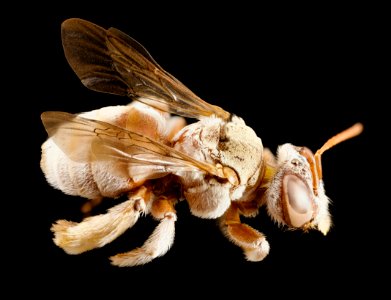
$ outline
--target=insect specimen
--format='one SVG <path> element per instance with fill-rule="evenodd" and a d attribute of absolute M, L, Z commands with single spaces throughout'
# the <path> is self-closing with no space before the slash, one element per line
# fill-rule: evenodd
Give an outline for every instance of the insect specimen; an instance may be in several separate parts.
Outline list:
<path fill-rule="evenodd" d="M 85 86 L 96 91 L 126 96 L 136 100 L 128 105 L 107 107 L 76 115 L 63 112 L 44 112 L 41 118 L 50 138 L 42 145 L 41 167 L 49 184 L 67 194 L 81 196 L 90 200 L 83 208 L 87 212 L 104 197 L 117 198 L 126 194 L 128 199 L 110 209 L 107 213 L 86 218 L 79 223 L 60 220 L 53 225 L 54 243 L 70 254 L 77 254 L 106 245 L 133 226 L 141 215 L 150 214 L 160 222 L 142 247 L 111 257 L 112 264 L 119 266 L 131 266 L 143 264 L 165 254 L 173 244 L 177 216 L 174 206 L 180 201 L 186 201 L 192 214 L 201 218 L 218 219 L 222 231 L 230 241 L 243 249 L 246 260 L 261 261 L 269 252 L 269 244 L 264 234 L 240 221 L 240 216 L 255 216 L 264 205 L 270 217 L 280 225 L 305 230 L 315 228 L 325 234 L 329 231 L 331 219 L 322 179 L 321 156 L 323 152 L 340 142 L 360 134 L 363 126 L 359 123 L 333 137 L 314 154 L 308 148 L 285 144 L 278 148 L 276 157 L 264 147 L 254 131 L 239 117 L 202 100 L 171 75 L 161 68 L 141 44 L 115 28 L 104 29 L 92 23 L 79 19 L 68 19 L 62 25 L 62 38 L 65 55 L 70 65 Z M 187 126 L 184 117 L 199 119 Z"/>

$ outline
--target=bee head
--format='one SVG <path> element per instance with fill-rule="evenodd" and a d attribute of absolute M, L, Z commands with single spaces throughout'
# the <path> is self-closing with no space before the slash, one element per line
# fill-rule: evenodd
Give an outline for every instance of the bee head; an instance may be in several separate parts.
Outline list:
<path fill-rule="evenodd" d="M 288 226 L 290 228 L 299 228 L 306 230 L 313 228 L 320 230 L 323 234 L 327 234 L 331 225 L 331 218 L 328 210 L 329 200 L 325 193 L 322 177 L 321 156 L 324 152 L 340 142 L 360 134 L 363 128 L 362 124 L 357 124 L 329 139 L 314 155 L 307 147 L 298 147 L 288 143 L 279 147 L 277 151 L 277 163 L 276 172 L 271 181 L 268 189 L 265 193 L 268 213 L 277 223 Z"/>

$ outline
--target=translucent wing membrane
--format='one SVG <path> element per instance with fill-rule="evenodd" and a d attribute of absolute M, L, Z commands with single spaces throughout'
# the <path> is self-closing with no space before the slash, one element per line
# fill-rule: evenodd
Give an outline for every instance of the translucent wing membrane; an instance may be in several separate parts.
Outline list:
<path fill-rule="evenodd" d="M 153 140 L 149 138 L 102 121 L 88 119 L 75 115 L 63 112 L 44 112 L 41 116 L 44 125 L 49 135 L 63 152 L 71 159 L 77 162 L 90 162 L 94 160 L 112 161 L 115 163 L 122 163 L 126 164 L 133 170 L 131 175 L 142 175 L 138 173 L 151 172 L 152 177 L 156 174 L 163 174 L 174 173 L 180 171 L 198 171 L 214 175 L 225 178 L 216 166 L 196 160 L 189 156 L 170 147 Z"/>
<path fill-rule="evenodd" d="M 69 64 L 85 86 L 93 90 L 120 95 L 127 95 L 127 85 L 122 79 L 118 73 L 113 67 L 111 58 L 105 45 L 106 41 L 106 32 L 103 28 L 91 23 L 75 19 L 66 20 L 62 25 L 62 40 L 65 56 Z"/>
<path fill-rule="evenodd" d="M 94 24 L 80 19 L 68 19 L 62 25 L 62 38 L 65 55 L 70 65 L 86 87 L 97 91 L 129 96 L 134 99 L 159 109 L 187 117 L 199 119 L 203 117 L 214 116 L 224 119 L 230 119 L 230 114 L 221 108 L 207 103 L 201 99 L 174 77 L 162 69 L 154 60 L 145 48 L 132 38 L 115 28 L 105 29 Z"/>

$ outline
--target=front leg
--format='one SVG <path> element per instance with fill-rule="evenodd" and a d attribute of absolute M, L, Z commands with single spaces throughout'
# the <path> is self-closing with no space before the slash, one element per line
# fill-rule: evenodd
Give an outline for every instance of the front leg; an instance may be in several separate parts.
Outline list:
<path fill-rule="evenodd" d="M 240 218 L 240 210 L 238 204 L 232 202 L 230 206 L 226 212 L 220 219 L 220 225 L 223 232 L 231 242 L 238 246 L 242 248 L 246 257 L 247 261 L 261 261 L 268 255 L 270 247 L 266 239 L 265 235 L 246 224 L 241 223 Z"/>

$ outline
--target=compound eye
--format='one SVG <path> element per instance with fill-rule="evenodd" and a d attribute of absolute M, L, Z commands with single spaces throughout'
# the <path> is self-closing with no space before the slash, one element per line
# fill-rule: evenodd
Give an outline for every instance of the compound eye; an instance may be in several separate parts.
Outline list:
<path fill-rule="evenodd" d="M 314 209 L 313 208 L 313 202 L 310 191 L 306 184 L 298 177 L 294 175 L 284 175 L 283 184 L 283 195 L 282 199 L 285 213 L 286 214 L 285 221 L 287 224 L 293 227 L 301 227 L 307 223 L 310 222 L 313 216 Z"/>

